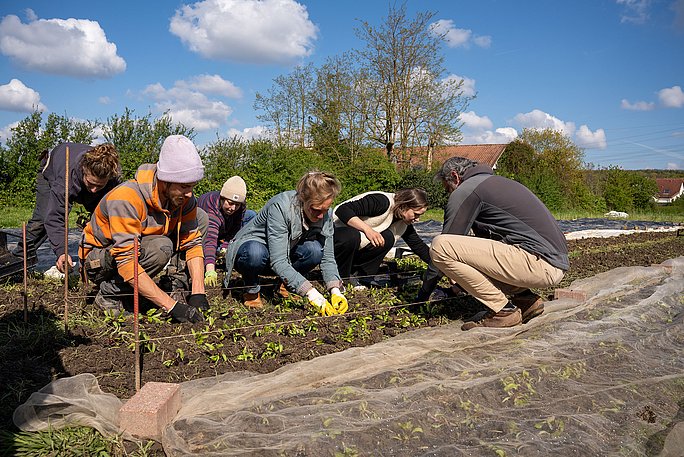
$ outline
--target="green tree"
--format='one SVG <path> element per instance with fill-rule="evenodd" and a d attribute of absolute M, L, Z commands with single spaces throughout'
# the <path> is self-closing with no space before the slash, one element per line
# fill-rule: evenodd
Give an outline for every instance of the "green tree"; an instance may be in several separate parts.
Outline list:
<path fill-rule="evenodd" d="M 583 150 L 574 144 L 563 132 L 550 129 L 524 129 L 518 140 L 512 143 L 511 156 L 504 161 L 507 172 L 514 174 L 515 179 L 527 186 L 541 198 L 547 206 L 553 209 L 565 209 L 569 208 L 586 209 L 580 205 L 591 205 L 594 200 L 583 179 Z M 535 152 L 531 158 L 530 149 Z"/>
<path fill-rule="evenodd" d="M 428 170 L 421 168 L 413 168 L 402 173 L 398 188 L 422 188 L 428 193 L 428 203 L 430 208 L 442 208 L 446 205 L 449 195 L 445 190 L 441 182 L 435 182 L 434 177 L 437 170 Z"/>
<path fill-rule="evenodd" d="M 630 172 L 630 192 L 632 203 L 632 207 L 635 209 L 647 209 L 653 207 L 655 203 L 652 197 L 658 194 L 658 186 L 655 180 L 644 176 L 636 172 Z"/>
<path fill-rule="evenodd" d="M 144 163 L 155 163 L 158 159 L 159 153 L 164 140 L 168 135 L 184 135 L 191 139 L 195 136 L 194 129 L 186 127 L 182 124 L 173 122 L 168 113 L 164 113 L 160 118 L 152 118 L 151 112 L 142 117 L 135 116 L 134 110 L 126 108 L 123 115 L 113 115 L 102 125 L 103 135 L 107 142 L 113 143 L 118 150 L 123 171 L 124 178 L 132 178 L 140 165 Z"/>
<path fill-rule="evenodd" d="M 0 167 L 3 171 L 1 177 L 3 185 L 0 191 L 0 202 L 5 205 L 22 206 L 26 207 L 34 205 L 35 200 L 35 178 L 43 155 L 62 142 L 73 142 L 91 144 L 95 137 L 94 132 L 95 124 L 89 121 L 77 121 L 69 118 L 65 115 L 48 114 L 47 119 L 43 123 L 43 112 L 35 111 L 19 122 L 17 126 L 12 129 L 12 134 L 6 143 L 6 148 L 0 149 Z"/>
<path fill-rule="evenodd" d="M 610 210 L 627 212 L 633 208 L 629 173 L 616 166 L 609 166 L 606 170 L 603 176 L 602 191 L 602 195 L 606 203 L 606 208 Z"/>

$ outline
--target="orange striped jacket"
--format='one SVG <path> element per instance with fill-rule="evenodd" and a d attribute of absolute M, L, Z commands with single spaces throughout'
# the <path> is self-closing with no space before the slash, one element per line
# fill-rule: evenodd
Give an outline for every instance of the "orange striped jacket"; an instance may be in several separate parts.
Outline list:
<path fill-rule="evenodd" d="M 182 207 L 171 212 L 161 207 L 155 164 L 143 164 L 138 169 L 134 178 L 123 183 L 112 190 L 100 201 L 90 221 L 84 229 L 83 237 L 79 250 L 79 257 L 82 265 L 92 248 L 110 248 L 110 252 L 117 265 L 118 272 L 124 280 L 129 281 L 134 277 L 133 255 L 134 238 L 152 235 L 168 235 L 174 242 L 176 250 L 186 251 L 186 261 L 196 257 L 203 257 L 201 238 L 197 221 L 197 201 L 194 195 Z"/>

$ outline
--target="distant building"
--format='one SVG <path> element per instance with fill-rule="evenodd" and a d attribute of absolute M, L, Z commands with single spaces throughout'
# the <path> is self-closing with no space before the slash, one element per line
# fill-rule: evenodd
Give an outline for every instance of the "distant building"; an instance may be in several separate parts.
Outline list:
<path fill-rule="evenodd" d="M 448 158 L 456 156 L 463 157 L 482 163 L 486 164 L 495 169 L 497 162 L 503 153 L 508 144 L 478 144 L 476 145 L 454 145 L 437 147 L 430 151 L 425 147 L 417 148 L 413 149 L 411 157 L 411 166 L 416 167 L 421 166 L 430 169 L 435 165 L 444 163 Z"/>
<path fill-rule="evenodd" d="M 657 195 L 653 197 L 657 204 L 665 204 L 672 203 L 684 194 L 684 179 L 664 178 L 656 178 L 657 185 L 659 190 Z"/>

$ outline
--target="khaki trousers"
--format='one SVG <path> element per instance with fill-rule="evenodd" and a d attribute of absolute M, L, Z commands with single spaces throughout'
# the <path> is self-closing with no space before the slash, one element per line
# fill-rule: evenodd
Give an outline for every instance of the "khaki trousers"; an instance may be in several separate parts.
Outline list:
<path fill-rule="evenodd" d="M 496 313 L 508 303 L 507 294 L 514 294 L 530 288 L 545 288 L 559 283 L 565 273 L 539 257 L 513 245 L 509 245 L 498 241 L 470 236 L 452 235 L 443 234 L 434 237 L 430 250 L 430 255 L 435 267 L 451 280 Z"/>

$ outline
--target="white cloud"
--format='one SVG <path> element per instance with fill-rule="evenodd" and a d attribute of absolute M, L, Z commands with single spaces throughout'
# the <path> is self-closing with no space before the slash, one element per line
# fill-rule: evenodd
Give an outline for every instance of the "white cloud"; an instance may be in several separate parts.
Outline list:
<path fill-rule="evenodd" d="M 40 102 L 40 94 L 36 91 L 24 85 L 23 82 L 17 79 L 12 79 L 8 84 L 0 86 L 0 110 L 20 112 L 33 112 L 34 110 L 45 111 L 47 106 Z"/>
<path fill-rule="evenodd" d="M 631 103 L 626 99 L 622 99 L 621 104 L 621 108 L 626 110 L 641 111 L 649 111 L 655 109 L 655 103 L 651 102 L 642 101 Z"/>
<path fill-rule="evenodd" d="M 307 10 L 305 6 L 293 0 L 204 0 L 180 8 L 171 20 L 170 31 L 181 39 L 191 50 L 207 58 L 233 60 L 251 63 L 271 63 L 288 64 L 310 55 L 313 51 L 313 43 L 317 37 L 318 29 L 309 19 Z"/>
<path fill-rule="evenodd" d="M 94 138 L 92 142 L 90 143 L 93 145 L 101 144 L 106 142 L 106 140 L 104 136 L 104 131 L 101 125 L 98 125 L 94 127 L 93 132 Z"/>
<path fill-rule="evenodd" d="M 461 87 L 462 95 L 468 97 L 472 97 L 476 95 L 475 84 L 475 80 L 470 78 L 459 76 L 460 75 L 451 74 L 445 78 L 445 81 L 455 84 L 462 80 L 463 82 Z"/>
<path fill-rule="evenodd" d="M 513 140 L 519 135 L 515 128 L 508 127 L 493 129 L 493 122 L 486 116 L 479 116 L 473 111 L 469 111 L 461 114 L 460 119 L 463 123 L 463 137 L 462 144 L 484 144 L 493 143 L 495 144 L 508 143 Z"/>
<path fill-rule="evenodd" d="M 563 133 L 571 137 L 575 130 L 575 124 L 572 122 L 565 122 L 549 114 L 537 109 L 527 113 L 519 113 L 514 117 L 514 121 L 523 128 L 544 129 L 551 129 L 563 132 Z"/>
<path fill-rule="evenodd" d="M 190 89 L 193 89 L 203 93 L 209 93 L 223 96 L 229 98 L 233 98 L 237 99 L 242 97 L 242 91 L 230 81 L 225 80 L 218 75 L 207 75 L 205 74 L 192 77 L 188 82 L 180 81 L 176 83 L 180 86 L 184 86 Z"/>
<path fill-rule="evenodd" d="M 502 128 L 498 128 L 493 131 L 489 130 L 480 132 L 475 134 L 468 134 L 464 133 L 462 144 L 502 144 L 511 142 L 518 137 L 518 133 L 515 128 L 507 127 Z"/>
<path fill-rule="evenodd" d="M 204 93 L 193 89 L 192 81 L 176 81 L 173 88 L 167 89 L 159 83 L 148 85 L 142 93 L 154 100 L 156 109 L 160 112 L 168 112 L 170 117 L 176 122 L 182 123 L 186 126 L 194 128 L 199 131 L 216 129 L 225 124 L 232 111 L 230 107 L 221 101 L 209 99 Z"/>
<path fill-rule="evenodd" d="M 102 96 L 98 98 L 98 101 L 100 104 L 107 105 L 111 103 L 111 99 L 107 96 Z"/>
<path fill-rule="evenodd" d="M 493 128 L 493 124 L 491 120 L 486 116 L 479 116 L 473 111 L 469 111 L 460 114 L 460 120 L 464 123 L 464 127 L 473 130 L 485 130 Z"/>
<path fill-rule="evenodd" d="M 602 128 L 592 132 L 587 125 L 581 125 L 575 135 L 575 144 L 581 148 L 594 149 L 606 149 L 607 145 L 605 132 Z"/>
<path fill-rule="evenodd" d="M 271 136 L 267 128 L 263 126 L 255 126 L 239 130 L 232 128 L 227 131 L 227 135 L 232 138 L 236 136 L 245 140 L 261 139 L 265 139 Z"/>
<path fill-rule="evenodd" d="M 81 19 L 48 19 L 32 20 L 24 25 L 17 16 L 9 15 L 4 17 L 0 23 L 0 52 L 14 60 L 20 65 L 30 70 L 82 78 L 109 78 L 126 70 L 125 60 L 117 55 L 117 48 L 115 44 L 108 42 L 105 34 L 98 22 Z"/>
<path fill-rule="evenodd" d="M 18 121 L 11 123 L 2 128 L 0 128 L 0 143 L 2 143 L 6 144 L 7 140 L 12 137 L 12 129 L 18 126 L 19 125 L 19 121 Z"/>
<path fill-rule="evenodd" d="M 488 48 L 491 46 L 491 36 L 484 36 L 474 35 L 472 31 L 473 30 L 456 28 L 453 21 L 449 19 L 441 19 L 431 24 L 430 27 L 431 31 L 438 36 L 442 37 L 449 47 L 454 48 L 460 47 L 469 48 L 473 44 L 479 47 Z"/>
<path fill-rule="evenodd" d="M 583 125 L 577 130 L 575 122 L 566 122 L 540 110 L 536 109 L 527 113 L 519 113 L 512 120 L 522 128 L 539 129 L 550 129 L 562 132 L 566 136 L 574 141 L 577 146 L 585 148 L 598 149 L 605 149 L 607 146 L 605 132 L 602 128 L 592 132 L 588 126 Z"/>
<path fill-rule="evenodd" d="M 649 11 L 651 0 L 617 0 L 617 5 L 624 5 L 624 12 L 621 16 L 621 22 L 625 23 L 644 24 L 649 18 Z"/>
<path fill-rule="evenodd" d="M 679 165 L 675 163 L 670 162 L 666 164 L 666 169 L 671 170 L 676 170 L 680 169 Z"/>
<path fill-rule="evenodd" d="M 658 92 L 658 96 L 660 101 L 663 106 L 670 108 L 680 108 L 684 106 L 684 94 L 680 86 L 674 86 L 670 88 L 663 89 Z"/>

